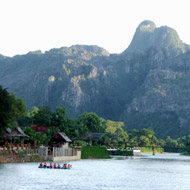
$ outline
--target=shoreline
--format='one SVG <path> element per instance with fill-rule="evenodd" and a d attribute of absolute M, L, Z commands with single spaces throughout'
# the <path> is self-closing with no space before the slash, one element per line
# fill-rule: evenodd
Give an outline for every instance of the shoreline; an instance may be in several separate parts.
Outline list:
<path fill-rule="evenodd" d="M 20 155 L 12 153 L 6 152 L 2 152 L 4 153 L 0 153 L 0 164 L 11 163 L 17 163 L 32 162 L 41 162 L 42 160 L 38 154 L 26 155 L 27 154 Z"/>

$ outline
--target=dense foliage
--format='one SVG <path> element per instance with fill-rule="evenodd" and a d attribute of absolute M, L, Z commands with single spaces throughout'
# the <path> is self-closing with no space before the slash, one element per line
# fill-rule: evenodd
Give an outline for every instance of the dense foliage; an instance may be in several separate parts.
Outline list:
<path fill-rule="evenodd" d="M 26 107 L 22 99 L 16 98 L 17 97 L 13 94 L 9 94 L 7 90 L 2 88 L 0 85 L 0 133 L 2 133 L 4 128 L 10 127 L 12 126 L 14 122 L 24 114 L 26 110 Z"/>
<path fill-rule="evenodd" d="M 152 151 L 152 147 L 155 146 L 157 151 L 180 152 L 190 151 L 190 136 L 184 136 L 180 138 L 173 139 L 169 136 L 165 139 L 159 139 L 155 136 L 155 132 L 151 129 L 147 129 L 145 128 L 141 129 L 125 130 L 126 128 L 124 122 L 119 122 L 108 120 L 101 118 L 96 114 L 91 112 L 82 114 L 76 119 L 71 119 L 66 117 L 66 112 L 65 108 L 58 108 L 54 111 L 52 111 L 47 107 L 32 107 L 23 117 L 18 120 L 19 123 L 23 128 L 26 134 L 30 135 L 30 143 L 34 143 L 35 140 L 39 144 L 48 144 L 52 136 L 56 134 L 59 131 L 66 133 L 71 139 L 77 139 L 73 143 L 80 146 L 93 145 L 103 145 L 109 148 L 114 148 L 141 147 L 143 151 L 150 152 Z M 35 124 L 39 126 L 50 126 L 52 127 L 43 134 L 37 133 L 30 128 L 30 124 Z M 85 140 L 86 136 L 91 133 L 98 133 L 102 135 L 97 139 L 93 139 Z"/>
<path fill-rule="evenodd" d="M 173 139 L 169 136 L 165 139 L 158 139 L 155 135 L 154 129 L 150 129 L 142 128 L 144 129 L 123 130 L 127 128 L 123 122 L 119 122 L 108 120 L 101 118 L 96 114 L 92 112 L 88 113 L 87 112 L 80 115 L 77 119 L 73 119 L 67 118 L 65 108 L 57 108 L 53 111 L 47 107 L 33 107 L 28 111 L 26 113 L 26 107 L 22 100 L 17 98 L 14 94 L 9 94 L 6 89 L 0 88 L 0 103 L 1 107 L 0 118 L 0 128 L 2 132 L 6 127 L 11 127 L 13 124 L 18 122 L 25 132 L 27 134 L 30 136 L 29 141 L 31 143 L 37 142 L 39 145 L 44 144 L 48 144 L 52 136 L 56 134 L 59 131 L 66 133 L 71 139 L 77 139 L 77 141 L 72 142 L 76 145 L 80 145 L 84 146 L 89 145 L 103 145 L 109 148 L 115 148 L 140 147 L 150 151 L 152 147 L 161 148 L 160 150 L 171 152 L 190 152 L 190 135 L 181 137 L 182 138 Z M 44 126 L 51 127 L 43 133 L 37 133 L 31 129 L 30 125 Z M 101 135 L 94 139 L 86 139 L 86 136 L 91 133 L 97 134 Z"/>
<path fill-rule="evenodd" d="M 85 113 L 81 114 L 78 118 L 77 123 L 77 127 L 78 125 L 77 130 L 76 128 L 79 137 L 83 137 L 88 136 L 86 135 L 90 132 L 94 132 L 103 133 L 105 130 L 104 125 L 103 127 L 101 119 L 96 115 L 98 114 L 92 113 Z"/>

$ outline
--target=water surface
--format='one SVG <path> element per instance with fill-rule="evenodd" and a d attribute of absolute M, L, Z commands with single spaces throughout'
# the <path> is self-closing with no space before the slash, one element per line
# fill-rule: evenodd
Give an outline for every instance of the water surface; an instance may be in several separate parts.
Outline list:
<path fill-rule="evenodd" d="M 46 169 L 39 169 L 38 167 L 39 163 L 28 163 L 0 164 L 0 189 L 5 190 L 50 190 L 48 189 L 59 190 L 63 189 L 66 190 L 143 190 L 147 189 L 154 190 L 183 190 L 190 189 L 190 157 L 185 156 L 181 156 L 178 154 L 158 154 L 154 156 L 145 153 L 143 157 L 125 158 L 127 157 L 114 157 L 113 159 L 97 160 L 83 160 L 69 163 L 74 167 L 70 170 Z"/>

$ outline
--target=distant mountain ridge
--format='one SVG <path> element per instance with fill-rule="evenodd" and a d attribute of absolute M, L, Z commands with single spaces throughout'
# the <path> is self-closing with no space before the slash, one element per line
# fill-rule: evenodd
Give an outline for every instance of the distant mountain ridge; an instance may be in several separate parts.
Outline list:
<path fill-rule="evenodd" d="M 30 52 L 24 55 L 18 55 L 11 57 L 0 56 L 0 84 L 11 92 L 15 92 L 17 96 L 23 98 L 28 107 L 37 106 L 49 106 L 53 109 L 64 106 L 69 117 L 75 117 L 84 112 L 94 112 L 103 118 L 118 121 L 124 121 L 127 129 L 153 128 L 157 136 L 165 138 L 169 135 L 175 137 L 189 134 L 190 126 L 190 106 L 189 102 L 190 88 L 190 56 L 189 45 L 183 43 L 179 38 L 176 31 L 166 26 L 157 28 L 155 24 L 151 21 L 143 21 L 138 27 L 128 48 L 122 54 L 111 54 L 104 49 L 97 46 L 77 45 L 69 47 L 55 48 L 45 52 L 38 51 Z"/>

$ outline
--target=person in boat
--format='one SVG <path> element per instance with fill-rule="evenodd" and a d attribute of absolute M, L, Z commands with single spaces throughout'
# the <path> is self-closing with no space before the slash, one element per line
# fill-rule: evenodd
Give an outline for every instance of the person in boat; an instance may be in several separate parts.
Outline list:
<path fill-rule="evenodd" d="M 65 163 L 63 166 L 63 168 L 67 169 L 65 168 L 67 168 L 67 164 Z"/>
<path fill-rule="evenodd" d="M 46 161 L 44 164 L 44 167 L 47 167 Z"/>
<path fill-rule="evenodd" d="M 54 163 L 54 168 L 56 168 L 56 163 Z"/>
<path fill-rule="evenodd" d="M 50 163 L 50 168 L 53 168 L 53 165 L 54 164 Z"/>
<path fill-rule="evenodd" d="M 43 167 L 42 161 L 40 164 L 40 167 Z"/>
<path fill-rule="evenodd" d="M 60 164 L 58 162 L 58 168 L 60 168 Z"/>

